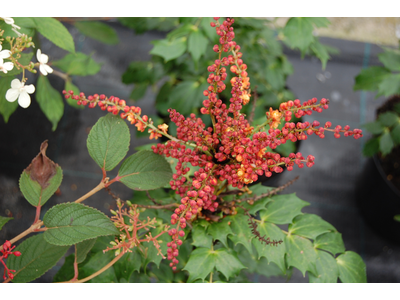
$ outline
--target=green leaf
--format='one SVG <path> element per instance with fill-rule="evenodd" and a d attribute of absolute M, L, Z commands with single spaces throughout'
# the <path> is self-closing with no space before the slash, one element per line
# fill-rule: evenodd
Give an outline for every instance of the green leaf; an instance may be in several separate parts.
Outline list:
<path fill-rule="evenodd" d="M 210 225 L 207 229 L 208 234 L 210 234 L 214 240 L 219 240 L 224 246 L 228 248 L 227 240 L 227 236 L 231 234 L 232 235 L 233 233 L 231 228 L 228 224 L 228 222 L 225 217 L 224 219 L 218 222 L 214 222 L 210 224 Z"/>
<path fill-rule="evenodd" d="M 47 77 L 43 76 L 39 76 L 37 83 L 36 99 L 41 109 L 46 116 L 48 120 L 52 123 L 52 131 L 56 130 L 58 123 L 63 115 L 64 111 L 64 103 L 60 94 L 57 90 L 52 87 Z"/>
<path fill-rule="evenodd" d="M 64 89 L 67 91 L 68 91 L 72 90 L 74 93 L 74 95 L 79 95 L 80 91 L 78 87 L 77 86 L 73 84 L 71 80 L 66 80 Z M 69 97 L 66 101 L 69 105 L 75 108 L 81 109 L 85 109 L 83 105 L 79 105 L 77 104 L 77 100 L 72 99 L 72 97 Z"/>
<path fill-rule="evenodd" d="M 27 17 L 13 17 L 14 21 L 14 23 L 20 27 L 22 28 L 17 30 L 22 34 L 26 34 L 29 37 L 34 36 L 35 32 L 36 25 L 33 20 L 33 18 Z M 0 22 L 0 29 L 4 30 L 3 37 L 7 37 L 8 36 L 17 38 L 18 34 L 12 30 L 12 26 L 11 26 L 7 24 L 2 20 Z M 10 44 L 5 41 L 3 41 L 3 47 L 4 45 L 5 44 Z"/>
<path fill-rule="evenodd" d="M 96 242 L 97 238 L 93 239 L 86 240 L 76 244 L 77 262 L 78 264 L 83 262 L 86 258 L 88 253 L 92 248 Z"/>
<path fill-rule="evenodd" d="M 166 39 L 152 41 L 153 45 L 154 43 L 154 47 L 150 52 L 150 54 L 160 56 L 164 58 L 165 62 L 167 62 L 183 55 L 186 50 L 187 46 L 187 39 L 186 37 L 183 37 L 170 41 Z"/>
<path fill-rule="evenodd" d="M 225 248 L 220 248 L 215 251 L 215 266 L 216 270 L 220 272 L 225 276 L 228 281 L 230 279 L 229 278 L 239 274 L 238 273 L 243 269 L 246 268 L 241 262 L 238 258 L 236 253 L 233 251 L 229 249 L 229 250 Z"/>
<path fill-rule="evenodd" d="M 374 134 L 379 134 L 383 132 L 385 128 L 379 121 L 375 121 L 373 122 L 367 123 L 362 126 L 371 133 Z"/>
<path fill-rule="evenodd" d="M 399 117 L 396 113 L 391 111 L 387 111 L 387 112 L 380 114 L 379 113 L 378 119 L 381 124 L 385 126 L 390 127 L 399 122 L 400 121 Z"/>
<path fill-rule="evenodd" d="M 37 181 L 31 179 L 29 173 L 24 170 L 20 177 L 19 184 L 20 189 L 26 200 L 32 205 L 36 207 L 39 205 L 43 206 L 57 190 L 60 185 L 62 181 L 63 175 L 61 167 L 57 166 L 56 169 L 56 174 L 48 181 L 49 185 L 44 189 Z"/>
<path fill-rule="evenodd" d="M 128 252 L 120 259 L 113 265 L 115 272 L 117 278 L 118 278 L 119 282 L 121 282 L 121 278 L 124 278 L 128 283 L 130 277 L 134 271 L 140 272 L 140 269 L 142 261 L 141 257 L 137 248 L 133 248 L 132 252 Z"/>
<path fill-rule="evenodd" d="M 382 95 L 387 97 L 392 95 L 399 94 L 400 94 L 400 74 L 391 74 L 387 76 L 379 83 L 378 88 L 378 92 L 377 96 L 381 96 Z"/>
<path fill-rule="evenodd" d="M 15 78 L 11 77 L 4 77 L 6 78 L 1 78 L 0 83 L 0 112 L 4 119 L 4 122 L 7 123 L 10 117 L 18 107 L 18 101 L 11 102 L 7 101 L 5 97 L 7 90 L 11 88 L 11 81 Z"/>
<path fill-rule="evenodd" d="M 171 82 L 169 81 L 167 81 L 160 89 L 156 97 L 155 102 L 155 107 L 159 113 L 160 111 L 161 115 L 164 111 L 165 114 L 170 107 L 168 100 L 169 95 L 173 88 L 173 86 Z"/>
<path fill-rule="evenodd" d="M 87 55 L 81 52 L 74 53 L 70 53 L 65 56 L 61 59 L 53 62 L 53 65 L 59 68 L 67 74 L 72 75 L 84 76 L 97 74 L 101 68 L 101 64 L 98 63 L 91 58 L 91 55 Z"/>
<path fill-rule="evenodd" d="M 379 138 L 377 137 L 373 138 L 372 138 L 365 143 L 363 150 L 363 154 L 368 157 L 370 157 L 379 152 Z"/>
<path fill-rule="evenodd" d="M 226 217 L 227 221 L 230 222 L 230 226 L 232 231 L 234 234 L 233 235 L 229 235 L 229 239 L 236 245 L 239 243 L 243 245 L 251 254 L 253 253 L 251 241 L 254 237 L 249 226 L 249 221 L 248 217 L 242 214 L 237 214 L 235 215 Z"/>
<path fill-rule="evenodd" d="M 112 27 L 105 23 L 98 21 L 82 21 L 78 22 L 75 22 L 74 25 L 80 32 L 89 37 L 104 43 L 112 45 L 118 44 L 119 42 L 118 36 L 116 32 Z"/>
<path fill-rule="evenodd" d="M 386 47 L 385 52 L 378 54 L 378 56 L 379 60 L 383 63 L 386 68 L 392 71 L 400 71 L 400 52 L 396 49 L 397 50 L 393 50 Z"/>
<path fill-rule="evenodd" d="M 350 251 L 346 251 L 345 253 L 340 255 L 336 259 L 339 271 L 339 277 L 342 283 L 367 283 L 366 270 L 366 266 L 361 257 L 357 253 Z"/>
<path fill-rule="evenodd" d="M 136 190 L 150 190 L 165 186 L 170 180 L 172 176 L 172 172 L 170 166 L 163 156 L 156 154 L 152 151 L 142 150 L 132 155 L 125 159 L 120 168 L 118 174 L 119 181 L 123 183 L 130 188 Z"/>
<path fill-rule="evenodd" d="M 287 267 L 293 266 L 300 270 L 305 277 L 305 271 L 309 271 L 316 275 L 318 274 L 316 267 L 316 263 L 317 255 L 312 245 L 311 241 L 305 238 L 295 235 L 289 235 L 285 238 L 287 253 L 286 257 Z"/>
<path fill-rule="evenodd" d="M 324 233 L 331 231 L 336 231 L 336 229 L 329 223 L 325 221 L 320 217 L 314 214 L 303 214 L 298 216 L 294 219 L 292 224 L 289 224 L 288 230 L 289 234 L 294 234 L 314 240 L 318 236 Z"/>
<path fill-rule="evenodd" d="M 339 274 L 337 263 L 334 257 L 328 253 L 321 251 L 316 251 L 317 255 L 316 265 L 317 271 L 317 276 L 315 276 L 311 273 L 308 274 L 310 283 L 337 283 Z"/>
<path fill-rule="evenodd" d="M 131 99 L 135 101 L 139 100 L 145 96 L 147 89 L 149 85 L 148 83 L 139 83 L 135 84 L 134 88 L 131 93 L 129 97 Z"/>
<path fill-rule="evenodd" d="M 73 39 L 71 35 L 61 22 L 53 18 L 47 17 L 36 17 L 31 19 L 33 19 L 36 25 L 36 29 L 46 38 L 59 47 L 70 52 L 75 52 L 75 48 Z"/>
<path fill-rule="evenodd" d="M 206 81 L 201 84 L 197 81 L 185 80 L 175 86 L 171 91 L 169 95 L 168 100 L 169 107 L 172 107 L 178 111 L 183 115 L 188 115 L 193 112 L 193 110 L 201 105 L 201 103 L 204 97 L 203 92 L 207 87 Z"/>
<path fill-rule="evenodd" d="M 314 241 L 314 248 L 323 250 L 328 251 L 334 255 L 345 252 L 345 248 L 341 233 L 337 232 L 329 232 L 321 235 L 317 237 Z"/>
<path fill-rule="evenodd" d="M 201 56 L 205 54 L 208 44 L 208 39 L 204 36 L 202 32 L 196 28 L 196 30 L 190 33 L 188 40 L 188 51 L 192 56 L 195 61 L 199 60 Z"/>
<path fill-rule="evenodd" d="M 310 46 L 311 49 L 317 58 L 319 58 L 322 64 L 322 69 L 325 70 L 327 62 L 330 58 L 330 56 L 326 47 L 317 41 L 314 41 Z"/>
<path fill-rule="evenodd" d="M 188 282 L 193 282 L 197 279 L 200 279 L 204 281 L 205 277 L 212 272 L 214 268 L 216 263 L 216 259 L 214 251 L 207 248 L 197 248 L 192 252 L 188 261 L 186 265 L 183 270 L 189 271 L 189 277 Z"/>
<path fill-rule="evenodd" d="M 211 248 L 212 244 L 212 236 L 207 234 L 206 229 L 201 225 L 197 224 L 193 226 L 192 232 L 192 236 L 193 240 L 192 245 L 196 246 L 197 247 Z"/>
<path fill-rule="evenodd" d="M 200 27 L 201 29 L 210 40 L 213 41 L 213 42 L 218 40 L 218 36 L 216 33 L 216 32 L 215 28 L 211 27 L 210 24 L 211 22 L 215 22 L 214 21 L 212 17 L 203 17 L 200 23 Z"/>
<path fill-rule="evenodd" d="M 250 204 L 246 202 L 242 202 L 242 206 L 247 209 L 249 214 L 253 215 L 260 211 L 261 210 L 266 210 L 266 204 L 270 202 L 273 199 L 270 197 L 265 197 L 258 200 L 254 201 L 254 204 Z M 266 193 L 270 192 L 273 188 L 264 186 L 260 183 L 255 185 L 254 185 L 249 188 L 252 193 L 250 195 L 246 193 L 239 197 L 239 199 L 245 199 L 250 197 L 259 196 Z"/>
<path fill-rule="evenodd" d="M 283 273 L 286 274 L 285 258 L 286 249 L 285 240 L 285 236 L 281 229 L 274 224 L 266 222 L 262 222 L 258 225 L 257 229 L 261 236 L 264 236 L 265 239 L 270 238 L 271 241 L 284 241 L 276 246 L 266 245 L 260 241 L 256 238 L 252 239 L 252 243 L 255 247 L 258 253 L 258 258 L 264 257 L 268 259 L 268 263 L 272 262 L 276 264 Z"/>
<path fill-rule="evenodd" d="M 4 225 L 9 221 L 13 219 L 12 217 L 4 217 L 0 216 L 0 231 Z"/>
<path fill-rule="evenodd" d="M 380 137 L 379 142 L 379 148 L 383 155 L 385 155 L 391 152 L 394 146 L 394 143 L 392 139 L 389 131 L 387 131 Z"/>
<path fill-rule="evenodd" d="M 277 224 L 284 224 L 291 223 L 294 217 L 300 214 L 302 208 L 309 205 L 309 203 L 302 200 L 297 197 L 295 193 L 291 193 L 293 194 L 280 195 L 272 197 L 272 201 L 267 205 L 267 211 L 260 211 L 260 217 L 262 221 L 266 221 Z"/>
<path fill-rule="evenodd" d="M 54 283 L 61 282 L 63 282 L 71 280 L 74 276 L 74 270 L 75 254 L 72 254 L 65 257 L 64 263 L 55 275 L 54 274 L 53 281 Z M 78 269 L 80 272 L 80 269 L 81 265 L 78 265 Z"/>
<path fill-rule="evenodd" d="M 378 86 L 381 81 L 387 76 L 391 73 L 390 72 L 389 70 L 383 67 L 377 66 L 372 66 L 361 70 L 360 74 L 355 77 L 355 83 L 353 87 L 354 91 L 361 90 L 375 91 L 378 90 Z"/>
<path fill-rule="evenodd" d="M 41 276 L 51 268 L 62 258 L 69 248 L 68 246 L 57 246 L 47 243 L 43 234 L 38 234 L 27 239 L 17 246 L 14 251 L 20 251 L 22 256 L 16 257 L 13 255 L 8 258 L 7 262 L 7 266 L 11 269 L 15 270 L 13 282 L 20 283 L 30 282 Z"/>
<path fill-rule="evenodd" d="M 400 222 L 400 215 L 395 215 L 394 218 L 395 221 Z"/>
<path fill-rule="evenodd" d="M 391 132 L 391 136 L 395 144 L 396 145 L 400 144 L 400 123 L 396 124 Z"/>
<path fill-rule="evenodd" d="M 123 158 L 124 158 L 128 151 L 130 142 L 130 133 L 127 124 L 118 116 L 111 114 L 109 114 L 100 118 L 93 127 L 90 132 L 87 141 L 87 146 L 90 155 L 99 166 L 107 171 L 111 170 L 116 167 Z"/>
<path fill-rule="evenodd" d="M 119 232 L 113 223 L 105 214 L 95 209 L 79 203 L 63 203 L 52 207 L 50 210 L 48 210 L 43 219 L 44 225 L 48 228 L 44 234 L 46 241 L 54 245 L 72 245 L 82 241 L 95 238 L 99 236 L 114 235 L 118 235 Z"/>
<path fill-rule="evenodd" d="M 98 251 L 93 253 L 89 258 L 87 262 L 79 270 L 79 280 L 89 276 L 98 271 L 104 267 L 115 258 L 114 252 L 110 251 L 103 253 L 102 251 Z M 118 279 L 116 275 L 115 270 L 112 266 L 99 275 L 86 282 L 101 283 L 117 283 Z"/>

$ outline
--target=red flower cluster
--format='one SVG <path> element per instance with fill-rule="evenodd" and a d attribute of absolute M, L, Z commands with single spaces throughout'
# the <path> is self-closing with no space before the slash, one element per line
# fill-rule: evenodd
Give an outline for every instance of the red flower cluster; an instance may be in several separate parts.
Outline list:
<path fill-rule="evenodd" d="M 273 172 L 278 173 L 282 172 L 285 166 L 290 172 L 295 164 L 300 168 L 314 165 L 314 156 L 310 155 L 305 158 L 300 152 L 284 157 L 276 153 L 267 151 L 268 148 L 272 150 L 288 141 L 306 140 L 308 136 L 314 134 L 323 139 L 325 131 L 332 131 L 335 137 L 340 137 L 341 131 L 346 136 L 352 136 L 356 139 L 362 137 L 362 131 L 358 129 L 350 130 L 349 126 L 330 129 L 332 125 L 328 121 L 323 128 L 318 121 L 310 122 L 291 122 L 293 115 L 298 118 L 328 109 L 329 101 L 323 98 L 319 103 L 315 97 L 303 103 L 298 99 L 280 104 L 279 110 L 270 109 L 266 113 L 266 121 L 255 128 L 251 126 L 240 111 L 250 100 L 250 82 L 247 71 L 247 65 L 243 63 L 240 47 L 233 40 L 235 34 L 232 26 L 234 19 L 228 18 L 220 24 L 217 17 L 215 22 L 210 23 L 220 37 L 219 43 L 212 48 L 220 56 L 208 67 L 209 75 L 207 80 L 209 87 L 202 93 L 206 98 L 199 112 L 210 115 L 212 126 L 207 128 L 201 119 L 192 114 L 186 118 L 174 109 L 169 109 L 170 118 L 177 126 L 177 138 L 169 135 L 165 124 L 155 127 L 147 116 L 140 116 L 141 112 L 140 108 L 126 105 L 125 101 L 112 96 L 108 98 L 103 95 L 94 95 L 86 98 L 84 94 L 73 96 L 73 92 L 66 93 L 66 98 L 72 96 L 80 104 L 95 108 L 97 104 L 104 110 L 117 114 L 121 111 L 121 117 L 127 119 L 141 131 L 149 127 L 150 138 L 156 138 L 162 135 L 168 137 L 171 141 L 151 147 L 154 152 L 178 160 L 170 185 L 181 197 L 181 203 L 171 216 L 171 224 L 176 226 L 168 231 L 173 240 L 168 243 L 167 258 L 172 261 L 169 265 L 176 270 L 178 248 L 182 243 L 186 222 L 198 215 L 203 210 L 214 212 L 218 207 L 217 196 L 227 185 L 240 189 L 258 180 L 259 175 L 271 176 Z M 226 87 L 224 81 L 227 77 L 227 68 L 235 75 L 230 81 L 232 87 L 229 106 L 217 97 Z M 199 167 L 192 178 L 187 177 L 190 165 Z M 222 52 L 231 52 L 228 56 L 222 58 Z M 278 129 L 283 119 L 285 122 L 284 126 Z M 266 133 L 264 129 L 268 124 L 269 129 Z"/>
<path fill-rule="evenodd" d="M 0 261 L 3 265 L 5 269 L 4 268 L 4 272 L 3 279 L 6 280 L 7 278 L 7 276 L 11 279 L 15 278 L 13 277 L 15 276 L 11 273 L 13 272 L 17 272 L 15 270 L 11 270 L 8 268 L 3 260 L 3 259 L 7 259 L 9 255 L 13 254 L 13 255 L 17 256 L 17 257 L 21 255 L 21 252 L 17 251 L 12 252 L 12 251 L 15 247 L 15 244 L 13 247 L 10 242 L 11 241 L 6 241 L 2 246 L 2 250 L 0 250 L 1 255 L 0 257 Z"/>

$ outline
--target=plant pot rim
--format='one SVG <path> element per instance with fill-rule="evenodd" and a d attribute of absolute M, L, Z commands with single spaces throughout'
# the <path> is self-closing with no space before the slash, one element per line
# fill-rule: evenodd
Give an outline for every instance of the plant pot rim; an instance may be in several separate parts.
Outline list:
<path fill-rule="evenodd" d="M 384 178 L 385 183 L 386 183 L 391 190 L 392 190 L 395 195 L 400 198 L 400 190 L 396 188 L 396 187 L 392 182 L 387 179 L 387 176 L 384 171 L 380 162 L 379 158 L 377 154 L 376 153 L 373 157 L 373 160 L 376 167 L 382 178 Z"/>

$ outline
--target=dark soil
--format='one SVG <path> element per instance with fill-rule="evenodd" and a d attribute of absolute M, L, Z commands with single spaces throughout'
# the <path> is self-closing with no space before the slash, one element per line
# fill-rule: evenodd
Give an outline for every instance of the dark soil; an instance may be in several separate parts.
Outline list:
<path fill-rule="evenodd" d="M 396 146 L 392 151 L 392 152 L 384 157 L 378 156 L 381 163 L 383 170 L 386 175 L 387 180 L 389 180 L 397 189 L 400 194 L 400 146 Z M 387 111 L 394 111 L 394 105 L 400 103 L 400 96 L 395 95 L 387 100 L 381 107 L 377 109 L 377 115 L 378 115 Z"/>

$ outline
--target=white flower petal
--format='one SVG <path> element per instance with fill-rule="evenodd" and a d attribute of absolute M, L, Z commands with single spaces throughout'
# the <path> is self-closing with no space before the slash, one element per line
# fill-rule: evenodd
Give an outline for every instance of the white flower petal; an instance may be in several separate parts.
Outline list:
<path fill-rule="evenodd" d="M 31 101 L 30 97 L 27 92 L 23 91 L 20 95 L 18 99 L 18 102 L 21 107 L 25 108 L 29 107 L 29 106 L 31 102 Z"/>
<path fill-rule="evenodd" d="M 9 50 L 2 50 L 4 51 L 0 51 L 0 58 L 4 59 L 10 57 L 11 55 L 11 51 Z"/>
<path fill-rule="evenodd" d="M 44 64 L 46 64 L 47 63 L 49 58 L 48 55 L 45 54 L 41 54 L 41 57 L 40 62 Z"/>
<path fill-rule="evenodd" d="M 14 22 L 13 18 L 9 17 L 1 17 L 5 22 L 7 24 L 11 24 L 9 25 L 14 24 Z"/>
<path fill-rule="evenodd" d="M 11 88 L 13 89 L 17 89 L 21 88 L 23 84 L 21 83 L 19 79 L 15 78 L 17 79 L 12 80 L 11 83 Z"/>
<path fill-rule="evenodd" d="M 8 71 L 12 70 L 14 65 L 13 64 L 12 62 L 7 62 L 3 64 L 3 68 L 7 70 Z"/>
<path fill-rule="evenodd" d="M 9 89 L 8 91 L 7 89 L 6 95 L 6 97 L 5 95 L 7 101 L 12 102 L 13 102 L 18 98 L 19 94 L 19 90 L 17 89 Z"/>
<path fill-rule="evenodd" d="M 40 62 L 41 55 L 41 51 L 42 50 L 38 49 L 36 55 L 37 60 Z"/>
<path fill-rule="evenodd" d="M 25 86 L 23 90 L 28 93 L 31 94 L 35 92 L 35 86 L 32 84 Z"/>
<path fill-rule="evenodd" d="M 52 73 L 53 71 L 53 69 L 49 66 L 46 64 L 43 65 L 44 69 L 48 72 L 46 73 Z"/>
<path fill-rule="evenodd" d="M 47 70 L 45 69 L 45 65 L 44 64 L 40 64 L 39 69 L 40 72 L 45 76 L 47 76 Z"/>

